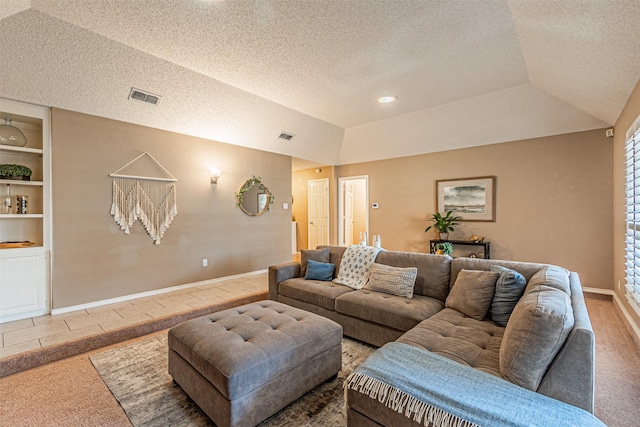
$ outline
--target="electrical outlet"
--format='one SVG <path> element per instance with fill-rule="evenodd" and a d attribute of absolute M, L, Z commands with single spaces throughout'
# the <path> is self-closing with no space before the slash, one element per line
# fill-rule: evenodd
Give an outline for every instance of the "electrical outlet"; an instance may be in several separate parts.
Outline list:
<path fill-rule="evenodd" d="M 202 258 L 202 265 L 203 267 L 207 267 L 208 265 L 208 259 L 204 258 L 203 260 Z"/>

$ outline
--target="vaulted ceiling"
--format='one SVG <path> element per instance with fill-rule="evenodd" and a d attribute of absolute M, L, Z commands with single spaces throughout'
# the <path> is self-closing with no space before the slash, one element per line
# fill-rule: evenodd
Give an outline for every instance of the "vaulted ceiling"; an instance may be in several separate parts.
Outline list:
<path fill-rule="evenodd" d="M 640 2 L 636 0 L 258 0 L 134 0 L 5 0 L 0 16 L 0 96 L 98 115 L 284 154 L 331 165 L 387 158 L 600 128 L 613 125 L 640 77 Z M 163 96 L 156 108 L 127 100 L 131 86 Z M 377 104 L 377 97 L 389 94 L 399 97 L 394 104 Z M 276 136 L 283 130 L 297 135 L 289 142 L 278 140 Z"/>

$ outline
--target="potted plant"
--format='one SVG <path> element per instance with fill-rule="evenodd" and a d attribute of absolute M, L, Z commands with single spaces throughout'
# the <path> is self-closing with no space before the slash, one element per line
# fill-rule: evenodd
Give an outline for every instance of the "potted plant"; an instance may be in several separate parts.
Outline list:
<path fill-rule="evenodd" d="M 461 217 L 452 215 L 452 211 L 448 211 L 444 216 L 437 212 L 433 214 L 431 220 L 435 224 L 429 226 L 425 229 L 425 233 L 429 231 L 432 227 L 433 228 L 437 229 L 440 234 L 440 240 L 448 240 L 449 232 L 454 230 L 453 226 L 458 225 L 457 221 L 461 220 Z"/>
<path fill-rule="evenodd" d="M 32 173 L 31 169 L 23 165 L 9 164 L 0 164 L 0 179 L 26 180 L 30 180 Z"/>
<path fill-rule="evenodd" d="M 447 255 L 451 256 L 453 252 L 453 244 L 450 242 L 445 242 L 438 244 L 438 248 L 437 253 L 441 255 Z"/>

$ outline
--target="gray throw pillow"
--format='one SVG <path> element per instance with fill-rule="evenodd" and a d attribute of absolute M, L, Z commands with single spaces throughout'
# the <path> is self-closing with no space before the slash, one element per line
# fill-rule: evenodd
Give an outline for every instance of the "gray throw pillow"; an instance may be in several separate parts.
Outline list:
<path fill-rule="evenodd" d="M 507 379 L 513 383 L 533 391 L 537 390 L 541 381 L 549 366 L 562 347 L 574 325 L 574 318 L 570 298 L 567 294 L 560 290 L 546 285 L 538 285 L 526 292 L 516 306 L 506 327 L 502 341 L 499 354 L 500 372 Z"/>
<path fill-rule="evenodd" d="M 307 260 L 307 270 L 304 278 L 308 280 L 331 281 L 333 278 L 333 274 L 335 269 L 335 265 L 331 263 L 325 263 L 319 262 L 312 260 Z"/>
<path fill-rule="evenodd" d="M 525 277 L 521 274 L 511 269 L 495 265 L 491 267 L 491 271 L 500 273 L 496 283 L 495 293 L 492 300 L 490 310 L 490 319 L 501 326 L 505 327 L 514 308 L 522 296 L 527 284 Z"/>
<path fill-rule="evenodd" d="M 561 290 L 571 297 L 571 292 L 569 276 L 569 271 L 561 267 L 549 265 L 536 272 L 530 279 L 525 291 L 528 292 L 532 288 L 539 285 L 546 285 Z"/>
<path fill-rule="evenodd" d="M 382 292 L 407 298 L 412 298 L 413 294 L 414 286 L 417 274 L 417 267 L 395 267 L 377 263 L 373 263 L 371 267 L 369 279 L 364 289 Z"/>
<path fill-rule="evenodd" d="M 313 260 L 319 262 L 328 263 L 330 260 L 330 251 L 329 247 L 324 249 L 308 250 L 301 250 L 301 259 L 300 276 L 305 278 L 306 274 L 308 260 Z"/>
<path fill-rule="evenodd" d="M 483 320 L 489 308 L 494 294 L 496 283 L 499 273 L 489 271 L 471 270 L 462 269 L 459 273 L 453 286 L 445 302 L 445 307 L 454 309 L 464 314 L 477 320 Z"/>

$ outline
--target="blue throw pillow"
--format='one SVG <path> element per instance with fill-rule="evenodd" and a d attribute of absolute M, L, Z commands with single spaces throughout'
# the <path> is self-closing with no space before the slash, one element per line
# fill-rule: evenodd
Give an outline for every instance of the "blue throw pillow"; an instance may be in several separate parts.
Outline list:
<path fill-rule="evenodd" d="M 491 271 L 496 272 L 500 274 L 496 283 L 496 287 L 490 308 L 491 318 L 494 322 L 501 326 L 506 327 L 508 321 L 512 311 L 522 296 L 527 285 L 526 280 L 523 275 L 513 270 L 495 265 L 491 267 Z"/>
<path fill-rule="evenodd" d="M 305 275 L 305 279 L 310 280 L 330 281 L 333 279 L 333 275 L 335 268 L 335 264 L 331 263 L 326 263 L 308 260 L 307 265 L 307 270 Z"/>

